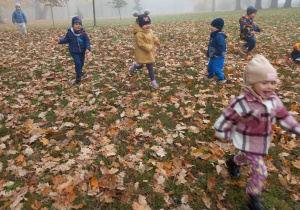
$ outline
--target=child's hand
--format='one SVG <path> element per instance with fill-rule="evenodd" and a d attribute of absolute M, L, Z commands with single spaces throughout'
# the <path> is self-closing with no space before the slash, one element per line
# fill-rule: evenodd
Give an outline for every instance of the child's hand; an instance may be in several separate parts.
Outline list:
<path fill-rule="evenodd" d="M 265 31 L 265 29 L 260 29 L 261 32 Z"/>
<path fill-rule="evenodd" d="M 57 41 L 58 45 L 60 43 L 60 39 L 58 38 L 53 39 L 55 40 L 56 43 Z"/>
<path fill-rule="evenodd" d="M 156 46 L 154 44 L 151 50 L 153 52 L 157 51 L 156 50 Z"/>
<path fill-rule="evenodd" d="M 89 56 L 89 54 L 90 50 L 88 49 L 87 48 L 85 52 L 87 59 Z"/>

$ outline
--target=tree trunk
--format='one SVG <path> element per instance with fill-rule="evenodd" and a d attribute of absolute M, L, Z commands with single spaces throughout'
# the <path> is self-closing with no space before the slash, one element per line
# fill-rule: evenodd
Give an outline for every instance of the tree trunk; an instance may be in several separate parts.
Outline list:
<path fill-rule="evenodd" d="M 270 6 L 270 8 L 278 8 L 278 0 L 272 0 Z"/>
<path fill-rule="evenodd" d="M 120 8 L 118 8 L 120 20 L 121 20 L 121 15 Z"/>
<path fill-rule="evenodd" d="M 53 7 L 51 7 L 51 13 L 53 25 L 54 27 L 54 22 L 53 11 Z"/>
<path fill-rule="evenodd" d="M 215 0 L 212 0 L 212 11 L 215 11 L 216 10 L 215 5 Z"/>
<path fill-rule="evenodd" d="M 283 8 L 291 8 L 292 6 L 291 7 L 292 0 L 286 0 L 284 5 Z"/>
<path fill-rule="evenodd" d="M 5 24 L 4 20 L 2 18 L 2 9 L 0 7 L 0 24 Z"/>
<path fill-rule="evenodd" d="M 256 0 L 255 3 L 255 8 L 259 10 L 262 9 L 262 5 L 261 7 L 262 3 L 262 0 Z"/>
<path fill-rule="evenodd" d="M 236 0 L 236 5 L 235 10 L 242 10 L 241 6 L 240 5 L 241 0 Z"/>

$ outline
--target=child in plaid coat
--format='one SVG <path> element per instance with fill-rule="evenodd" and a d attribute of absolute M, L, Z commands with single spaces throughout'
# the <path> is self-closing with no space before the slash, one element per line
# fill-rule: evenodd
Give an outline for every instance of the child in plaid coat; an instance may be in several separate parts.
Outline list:
<path fill-rule="evenodd" d="M 218 137 L 227 140 L 231 140 L 233 144 L 239 151 L 235 156 L 227 160 L 226 163 L 230 175 L 234 177 L 240 177 L 239 168 L 247 161 L 252 169 L 252 177 L 246 189 L 250 199 L 248 205 L 249 209 L 253 209 L 257 210 L 264 209 L 261 203 L 259 197 L 263 188 L 264 182 L 267 177 L 267 169 L 262 156 L 267 155 L 270 147 L 273 127 L 278 122 L 283 128 L 300 136 L 300 125 L 286 109 L 282 102 L 274 92 L 276 87 L 275 84 L 277 77 L 277 72 L 267 59 L 261 55 L 255 55 L 245 68 L 244 75 L 244 93 L 233 99 L 229 105 L 215 123 L 214 128 Z"/>

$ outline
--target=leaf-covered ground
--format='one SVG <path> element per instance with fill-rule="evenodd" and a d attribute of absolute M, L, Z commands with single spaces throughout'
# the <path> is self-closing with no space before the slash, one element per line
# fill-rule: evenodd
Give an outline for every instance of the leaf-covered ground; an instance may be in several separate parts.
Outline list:
<path fill-rule="evenodd" d="M 155 73 L 160 89 L 150 90 L 147 69 L 130 74 L 128 69 L 132 62 L 134 50 L 132 30 L 131 19 L 118 26 L 86 27 L 92 43 L 92 52 L 86 60 L 84 71 L 89 77 L 81 83 L 70 84 L 75 77 L 74 67 L 67 46 L 54 44 L 54 39 L 65 35 L 67 28 L 30 27 L 28 39 L 18 38 L 15 30 L 2 30 L 0 40 L 0 158 L 0 209 L 135 209 L 243 209 L 247 200 L 245 185 L 251 174 L 248 166 L 243 167 L 241 179 L 235 180 L 230 178 L 223 161 L 237 152 L 230 143 L 223 143 L 214 136 L 213 123 L 233 96 L 240 95 L 243 69 L 251 57 L 240 56 L 238 49 L 242 43 L 239 39 L 238 20 L 242 12 L 152 17 L 153 29 L 163 43 L 163 47 L 158 49 Z M 299 122 L 300 82 L 300 66 L 288 61 L 293 44 L 299 41 L 299 30 L 300 8 L 259 11 L 256 23 L 267 30 L 257 35 L 257 48 L 254 52 L 264 54 L 278 70 L 279 77 L 277 93 Z M 269 155 L 265 158 L 269 174 L 262 196 L 262 201 L 266 209 L 300 209 L 300 159 L 299 138 L 275 126 L 273 143 Z M 221 85 L 205 79 L 207 62 L 205 56 L 209 35 L 210 22 L 216 17 L 224 17 L 228 49 L 224 71 L 229 82 Z"/>

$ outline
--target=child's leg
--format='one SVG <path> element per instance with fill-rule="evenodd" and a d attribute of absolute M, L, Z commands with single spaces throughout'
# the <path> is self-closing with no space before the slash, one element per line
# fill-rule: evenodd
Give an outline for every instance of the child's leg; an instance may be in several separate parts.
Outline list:
<path fill-rule="evenodd" d="M 22 34 L 22 23 L 17 23 L 19 34 Z"/>
<path fill-rule="evenodd" d="M 72 58 L 73 57 L 75 65 L 75 70 L 77 75 L 76 77 L 77 81 L 78 79 L 79 81 L 82 73 L 81 70 L 82 66 L 80 58 L 80 54 L 78 53 L 71 53 Z"/>
<path fill-rule="evenodd" d="M 213 78 L 214 76 L 213 68 L 214 62 L 214 58 L 210 58 L 207 69 L 208 71 L 208 76 L 209 78 Z"/>
<path fill-rule="evenodd" d="M 135 64 L 134 69 L 141 69 L 143 66 L 143 64 L 140 64 L 136 63 L 136 66 Z"/>
<path fill-rule="evenodd" d="M 80 56 L 81 67 L 80 72 L 81 70 L 81 76 L 83 73 L 82 72 L 82 68 L 84 65 L 85 57 L 85 53 L 81 53 Z"/>
<path fill-rule="evenodd" d="M 247 159 L 250 161 L 250 165 L 252 169 L 252 176 L 250 182 L 249 182 L 247 187 L 246 190 L 247 193 L 254 196 L 259 195 L 260 195 L 262 190 L 263 190 L 264 185 L 264 181 L 265 181 L 268 175 L 267 170 L 267 168 L 264 162 L 263 157 L 259 155 L 247 154 Z"/>
<path fill-rule="evenodd" d="M 25 23 L 22 23 L 22 28 L 24 32 L 25 36 L 27 33 L 26 27 Z"/>
<path fill-rule="evenodd" d="M 248 48 L 248 52 L 252 51 L 254 48 L 256 44 L 256 39 L 255 41 L 254 37 L 248 37 L 246 40 L 246 44 L 243 45 L 243 46 Z"/>
<path fill-rule="evenodd" d="M 217 75 L 219 81 L 220 80 L 224 80 L 225 78 L 225 77 L 222 71 L 224 66 L 224 59 L 225 61 L 224 57 L 220 56 L 217 58 L 211 58 L 215 60 L 214 61 L 212 68 L 213 73 Z"/>
<path fill-rule="evenodd" d="M 155 80 L 153 67 L 153 63 L 149 63 L 151 64 L 146 64 L 146 68 L 147 66 L 148 71 L 151 81 Z"/>

